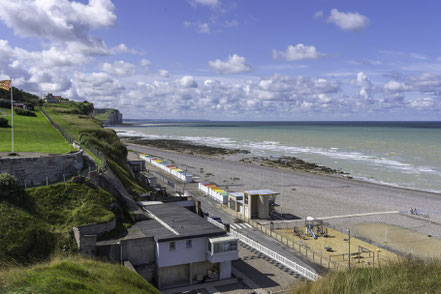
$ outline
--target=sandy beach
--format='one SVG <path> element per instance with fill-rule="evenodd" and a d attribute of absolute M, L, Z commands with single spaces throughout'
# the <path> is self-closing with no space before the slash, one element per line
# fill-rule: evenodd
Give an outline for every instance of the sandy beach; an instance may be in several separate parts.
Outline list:
<path fill-rule="evenodd" d="M 127 144 L 129 149 L 162 157 L 174 162 L 182 169 L 186 169 L 193 174 L 196 181 L 211 181 L 230 192 L 261 188 L 271 189 L 281 193 L 277 201 L 281 206 L 282 213 L 288 213 L 301 218 L 308 216 L 331 218 L 327 222 L 346 228 L 350 228 L 360 224 L 373 223 L 381 223 L 409 228 L 422 234 L 429 234 L 435 238 L 441 238 L 441 198 L 440 194 L 381 185 L 347 178 L 337 175 L 324 175 L 256 165 L 257 164 L 242 162 L 237 156 L 209 157 L 174 152 L 143 146 Z M 398 212 L 407 213 L 412 207 L 427 214 L 430 218 L 417 217 L 409 214 L 399 214 Z M 378 213 L 374 215 L 350 216 L 354 214 L 365 214 L 367 213 Z M 388 214 L 382 213 L 391 211 L 396 213 Z"/>

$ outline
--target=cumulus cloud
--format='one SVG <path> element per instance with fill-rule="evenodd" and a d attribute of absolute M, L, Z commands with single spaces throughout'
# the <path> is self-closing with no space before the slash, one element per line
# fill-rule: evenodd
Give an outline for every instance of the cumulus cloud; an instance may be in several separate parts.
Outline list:
<path fill-rule="evenodd" d="M 111 75 L 120 76 L 129 76 L 135 74 L 136 70 L 135 69 L 135 65 L 122 61 L 115 61 L 113 64 L 107 63 L 102 64 L 101 69 L 103 71 Z"/>
<path fill-rule="evenodd" d="M 192 76 L 188 75 L 187 76 L 183 76 L 182 78 L 178 80 L 179 85 L 185 88 L 197 88 L 198 86 L 197 82 L 196 82 Z"/>
<path fill-rule="evenodd" d="M 341 29 L 347 31 L 359 31 L 367 27 L 370 22 L 369 18 L 357 12 L 342 12 L 337 9 L 332 9 L 328 18 L 326 22 L 333 23 Z"/>
<path fill-rule="evenodd" d="M 0 18 L 8 27 L 13 28 L 18 35 L 25 37 L 39 37 L 53 41 L 74 41 L 91 44 L 100 44 L 99 40 L 92 37 L 89 33 L 90 29 L 104 28 L 113 25 L 116 19 L 114 12 L 114 6 L 110 0 L 92 0 L 87 4 L 83 4 L 79 2 L 72 2 L 65 0 L 17 0 L 13 2 L 6 0 L 0 0 L 0 4 L 2 8 L 0 11 Z"/>
<path fill-rule="evenodd" d="M 284 51 L 278 51 L 274 49 L 273 52 L 273 58 L 276 59 L 284 59 L 288 61 L 296 61 L 310 59 L 316 59 L 321 57 L 325 55 L 323 54 L 318 52 L 314 46 L 310 46 L 300 43 L 294 46 L 290 45 L 289 45 L 287 49 Z"/>
<path fill-rule="evenodd" d="M 212 69 L 215 72 L 221 74 L 231 74 L 247 72 L 252 71 L 252 67 L 248 64 L 247 65 L 245 57 L 240 56 L 236 54 L 232 54 L 234 55 L 230 55 L 226 61 L 223 61 L 219 59 L 217 59 L 213 61 L 209 61 L 209 65 Z"/>
<path fill-rule="evenodd" d="M 118 80 L 114 79 L 106 73 L 102 72 L 84 73 L 79 72 L 75 72 L 72 78 L 74 95 L 78 97 L 82 97 L 84 99 L 88 99 L 94 102 L 96 102 L 100 105 L 104 106 L 117 101 L 118 99 L 115 97 L 120 97 L 125 89 L 124 87 Z"/>
<path fill-rule="evenodd" d="M 361 87 L 359 91 L 359 95 L 363 98 L 368 101 L 372 100 L 372 95 L 374 91 L 375 87 L 374 85 L 363 72 L 359 72 L 357 75 L 357 84 Z"/>

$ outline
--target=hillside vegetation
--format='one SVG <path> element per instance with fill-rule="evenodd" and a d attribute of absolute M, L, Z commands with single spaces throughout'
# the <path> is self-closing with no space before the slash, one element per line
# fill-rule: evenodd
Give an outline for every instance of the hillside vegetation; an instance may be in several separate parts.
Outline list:
<path fill-rule="evenodd" d="M 106 121 L 109 118 L 110 114 L 115 110 L 113 109 L 95 109 L 94 112 L 94 118 L 102 122 Z"/>
<path fill-rule="evenodd" d="M 12 268 L 0 270 L 0 293 L 92 293 L 148 293 L 159 294 L 160 292 L 153 287 L 140 276 L 122 266 L 89 259 L 79 256 L 75 256 L 67 258 L 56 258 L 49 263 L 37 265 L 27 268 Z"/>
<path fill-rule="evenodd" d="M 54 185 L 28 189 L 16 192 L 9 196 L 0 196 L 0 261 L 9 261 L 14 260 L 24 264 L 47 258 L 51 254 L 59 250 L 67 243 L 71 249 L 75 247 L 69 233 L 73 226 L 95 223 L 107 222 L 113 219 L 115 215 L 110 208 L 115 199 L 112 195 L 99 188 L 93 186 L 87 183 L 78 183 L 68 182 Z"/>
<path fill-rule="evenodd" d="M 16 152 L 35 152 L 59 154 L 66 153 L 75 150 L 49 122 L 39 110 L 34 110 L 35 117 L 30 116 L 14 115 L 14 148 Z M 11 152 L 11 128 L 0 128 L 0 152 Z M 10 114 L 10 109 L 0 108 L 0 112 L 7 114 Z M 11 116 L 2 116 L 9 121 L 9 125 L 11 125 Z"/>
<path fill-rule="evenodd" d="M 306 286 L 291 293 L 294 294 L 332 294 L 336 293 L 343 294 L 355 293 L 359 294 L 376 293 L 388 293 L 392 294 L 399 293 L 441 293 L 441 262 L 433 260 L 431 261 L 424 261 L 408 259 L 404 259 L 399 262 L 372 268 L 357 268 L 346 271 L 336 272 L 332 272 L 316 282 L 307 284 Z"/>
<path fill-rule="evenodd" d="M 68 135 L 80 142 L 84 146 L 90 146 L 103 153 L 105 159 L 109 167 L 121 181 L 127 189 L 133 193 L 138 194 L 146 192 L 146 189 L 138 183 L 131 173 L 127 161 L 127 149 L 116 134 L 114 130 L 102 128 L 102 123 L 88 115 L 82 114 L 77 114 L 78 104 L 82 103 L 70 102 L 69 103 L 53 104 L 46 104 L 43 108 L 46 113 L 50 116 L 52 120 L 63 128 Z M 96 158 L 91 152 L 88 153 L 100 164 L 100 158 Z M 88 110 L 92 112 L 93 108 Z"/>

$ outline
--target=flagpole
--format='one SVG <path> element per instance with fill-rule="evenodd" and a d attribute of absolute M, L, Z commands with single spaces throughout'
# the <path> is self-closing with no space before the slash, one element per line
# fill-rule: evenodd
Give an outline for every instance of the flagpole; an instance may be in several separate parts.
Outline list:
<path fill-rule="evenodd" d="M 14 119 L 13 102 L 13 94 L 12 81 L 12 77 L 9 79 L 11 80 L 10 84 L 10 88 L 11 106 L 11 137 L 12 149 L 12 153 L 14 153 Z"/>

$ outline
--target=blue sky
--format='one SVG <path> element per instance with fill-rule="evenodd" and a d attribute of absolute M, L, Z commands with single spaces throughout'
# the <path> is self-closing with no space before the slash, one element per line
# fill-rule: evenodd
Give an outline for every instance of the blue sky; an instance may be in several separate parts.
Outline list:
<path fill-rule="evenodd" d="M 441 1 L 348 1 L 162 0 L 102 0 L 80 1 L 56 0 L 0 0 L 3 8 L 0 12 L 0 80 L 13 76 L 15 86 L 37 94 L 49 92 L 76 100 L 90 100 L 98 107 L 114 107 L 120 109 L 126 118 L 170 118 L 235 120 L 439 120 L 441 109 L 441 41 L 439 37 Z"/>

